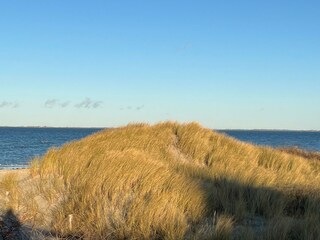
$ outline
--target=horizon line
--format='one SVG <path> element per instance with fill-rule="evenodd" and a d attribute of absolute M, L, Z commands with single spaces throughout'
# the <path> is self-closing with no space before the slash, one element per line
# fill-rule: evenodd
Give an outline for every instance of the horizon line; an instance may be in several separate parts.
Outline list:
<path fill-rule="evenodd" d="M 320 132 L 320 130 L 312 129 L 295 129 L 267 128 L 216 128 L 212 128 L 212 130 L 219 131 L 289 131 L 311 132 Z M 58 126 L 0 126 L 0 128 L 53 128 L 64 129 L 62 128 L 69 129 L 107 129 L 118 128 L 116 127 L 98 127 L 78 126 L 73 127 L 63 126 L 64 127 Z"/>

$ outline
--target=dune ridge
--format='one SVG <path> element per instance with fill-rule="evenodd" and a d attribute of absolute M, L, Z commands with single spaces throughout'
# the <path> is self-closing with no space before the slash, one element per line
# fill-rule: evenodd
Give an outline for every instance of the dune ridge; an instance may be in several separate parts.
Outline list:
<path fill-rule="evenodd" d="M 21 188 L 18 181 L 13 175 L 1 180 L 0 189 L 3 196 L 8 191 L 12 192 L 16 188 L 16 195 L 10 194 L 10 200 L 0 202 L 2 209 L 13 209 L 25 224 L 32 225 L 32 229 L 44 229 L 52 235 L 67 239 L 77 237 L 87 239 L 317 239 L 320 234 L 320 161 L 312 156 L 308 159 L 303 155 L 244 143 L 224 135 L 202 127 L 197 123 L 180 124 L 175 122 L 165 122 L 154 125 L 142 124 L 130 124 L 124 127 L 101 131 L 79 141 L 68 143 L 58 149 L 51 149 L 42 157 L 31 162 L 28 188 Z M 33 201 L 22 198 L 27 195 L 32 197 Z"/>

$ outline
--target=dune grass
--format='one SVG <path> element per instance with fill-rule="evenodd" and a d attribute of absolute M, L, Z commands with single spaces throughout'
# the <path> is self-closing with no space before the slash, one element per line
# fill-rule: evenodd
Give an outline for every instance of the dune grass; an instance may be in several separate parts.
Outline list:
<path fill-rule="evenodd" d="M 316 239 L 320 234 L 320 162 L 311 156 L 307 159 L 303 154 L 250 145 L 201 127 L 198 123 L 182 124 L 166 122 L 150 126 L 146 124 L 133 124 L 120 128 L 105 130 L 75 142 L 69 143 L 58 149 L 52 149 L 41 159 L 35 160 L 30 169 L 33 177 L 38 179 L 36 190 L 48 204 L 47 210 L 50 217 L 50 229 L 61 237 L 67 238 L 76 237 L 87 239 L 309 239 Z"/>
<path fill-rule="evenodd" d="M 13 173 L 8 173 L 1 179 L 0 184 L 0 190 L 1 196 L 3 196 L 0 200 L 0 209 L 5 209 L 12 208 L 19 209 L 20 202 L 21 196 L 21 191 L 20 187 L 18 183 L 18 179 L 17 174 Z"/>
<path fill-rule="evenodd" d="M 279 148 L 279 150 L 287 153 L 303 157 L 304 158 L 316 160 L 320 160 L 320 153 L 318 152 L 314 152 L 301 149 L 300 149 L 297 147 L 288 147 L 284 148 Z"/>

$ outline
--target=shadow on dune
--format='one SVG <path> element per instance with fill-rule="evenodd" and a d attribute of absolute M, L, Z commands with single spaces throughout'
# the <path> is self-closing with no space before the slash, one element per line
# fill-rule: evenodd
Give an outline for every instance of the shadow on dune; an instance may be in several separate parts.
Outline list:
<path fill-rule="evenodd" d="M 70 236 L 65 237 L 60 234 L 42 229 L 34 229 L 27 225 L 23 225 L 15 214 L 12 209 L 10 209 L 4 214 L 0 215 L 0 240 L 33 240 L 38 239 L 36 240 L 45 239 L 50 239 L 51 237 L 56 238 L 61 238 L 69 239 Z M 72 239 L 76 239 L 74 238 L 72 237 Z"/>
<path fill-rule="evenodd" d="M 217 179 L 212 179 L 208 178 L 203 180 L 201 185 L 206 196 L 207 202 L 207 210 L 208 214 L 213 214 L 213 212 L 223 212 L 231 214 L 237 213 L 241 215 L 241 211 L 245 211 L 251 214 L 267 217 L 272 217 L 279 214 L 283 214 L 287 216 L 295 216 L 300 217 L 304 215 L 307 202 L 310 196 L 298 191 L 287 191 L 286 193 L 278 190 L 266 187 L 244 184 L 231 180 L 223 178 Z M 242 206 L 237 205 L 242 203 Z"/>
<path fill-rule="evenodd" d="M 252 228 L 252 230 L 258 237 L 266 234 L 266 239 L 318 239 L 320 232 L 320 228 L 318 227 L 320 216 L 320 197 L 311 193 L 307 193 L 302 190 L 292 189 L 281 190 L 260 186 L 256 186 L 249 184 L 244 184 L 239 182 L 224 178 L 197 177 L 193 175 L 194 181 L 199 182 L 199 186 L 202 190 L 205 198 L 206 206 L 206 214 L 205 218 L 213 218 L 217 215 L 218 217 L 225 214 L 232 217 L 235 221 L 235 226 L 243 226 Z M 84 239 L 83 234 L 76 232 L 67 235 L 59 232 L 51 232 L 39 229 L 33 231 L 39 233 L 39 236 L 46 237 L 54 237 L 62 239 Z M 310 214 L 316 217 L 314 224 L 309 222 Z M 233 239 L 243 239 L 235 230 Z M 268 235 L 268 230 L 272 235 Z"/>
<path fill-rule="evenodd" d="M 211 218 L 217 213 L 217 215 L 226 214 L 232 216 L 235 220 L 237 225 L 247 225 L 252 228 L 255 233 L 260 235 L 267 229 L 268 223 L 278 218 L 293 219 L 288 231 L 291 239 L 317 239 L 317 235 L 320 231 L 318 227 L 312 230 L 313 226 L 305 226 L 310 223 L 305 218 L 309 218 L 311 213 L 316 217 L 315 224 L 319 224 L 320 214 L 320 199 L 318 195 L 304 192 L 296 189 L 279 190 L 260 186 L 258 187 L 253 185 L 240 183 L 226 178 L 214 178 L 199 176 L 192 176 L 188 175 L 198 182 L 201 189 L 204 195 L 206 204 L 206 217 Z M 23 226 L 14 212 L 10 209 L 0 217 L 0 240 L 10 240 L 19 239 L 23 240 L 56 238 L 65 239 L 82 239 L 81 234 L 77 233 L 70 235 L 65 235 L 61 233 L 49 231 L 42 229 L 29 229 Z M 176 172 L 180 174 L 189 174 L 178 171 Z M 285 225 L 290 223 L 281 223 Z"/>
<path fill-rule="evenodd" d="M 1 216 L 0 217 L 0 239 L 9 240 L 18 240 L 16 239 L 23 240 L 31 240 L 30 236 L 27 235 L 30 235 L 23 231 L 22 225 L 17 217 L 14 213 L 12 209 L 9 209 L 6 213 Z"/>
<path fill-rule="evenodd" d="M 319 193 L 315 192 L 307 192 L 302 189 L 278 189 L 239 183 L 235 181 L 224 178 L 219 178 L 215 179 L 207 177 L 206 178 L 200 177 L 201 178 L 194 177 L 196 181 L 200 181 L 200 185 L 205 195 L 206 203 L 206 214 L 208 218 L 217 215 L 225 214 L 232 217 L 235 221 L 235 226 L 242 226 L 251 227 L 254 233 L 260 236 L 267 233 L 267 239 L 277 239 L 277 233 L 270 233 L 275 235 L 270 236 L 267 229 L 274 229 L 270 232 L 281 231 L 285 231 L 286 239 L 318 239 L 320 232 L 320 200 Z"/>

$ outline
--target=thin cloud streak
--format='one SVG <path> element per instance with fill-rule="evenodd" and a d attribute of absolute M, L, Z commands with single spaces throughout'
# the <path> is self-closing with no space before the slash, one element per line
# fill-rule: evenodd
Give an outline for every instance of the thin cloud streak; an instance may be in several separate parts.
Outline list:
<path fill-rule="evenodd" d="M 95 109 L 101 107 L 103 103 L 102 101 L 94 101 L 89 98 L 85 98 L 84 100 L 79 103 L 78 103 L 74 105 L 77 109 L 78 108 Z"/>
<path fill-rule="evenodd" d="M 140 111 L 141 110 L 146 106 L 142 105 L 140 106 L 133 106 L 121 107 L 120 109 L 121 111 L 126 110 L 133 110 Z"/>
<path fill-rule="evenodd" d="M 84 100 L 72 106 L 76 108 L 95 109 L 101 107 L 103 103 L 102 101 L 94 101 L 89 98 L 85 98 Z M 52 108 L 56 107 L 61 108 L 65 108 L 71 106 L 72 102 L 70 101 L 64 101 L 56 99 L 49 99 L 45 101 L 44 106 L 47 108 Z"/>
<path fill-rule="evenodd" d="M 2 101 L 0 104 L 0 108 L 7 108 L 5 107 L 10 108 L 17 108 L 19 107 L 19 103 L 18 102 L 14 102 Z"/>
<path fill-rule="evenodd" d="M 55 107 L 58 103 L 58 100 L 56 99 L 48 99 L 44 104 L 45 107 L 47 108 L 51 108 Z"/>
<path fill-rule="evenodd" d="M 70 105 L 70 101 L 66 101 L 64 102 L 59 104 L 60 107 L 64 108 Z"/>
<path fill-rule="evenodd" d="M 144 105 L 142 105 L 135 108 L 137 109 L 135 110 L 139 111 L 143 109 L 144 107 Z"/>
<path fill-rule="evenodd" d="M 101 101 L 97 101 L 95 102 L 94 102 L 92 107 L 94 108 L 98 108 L 104 103 Z"/>

